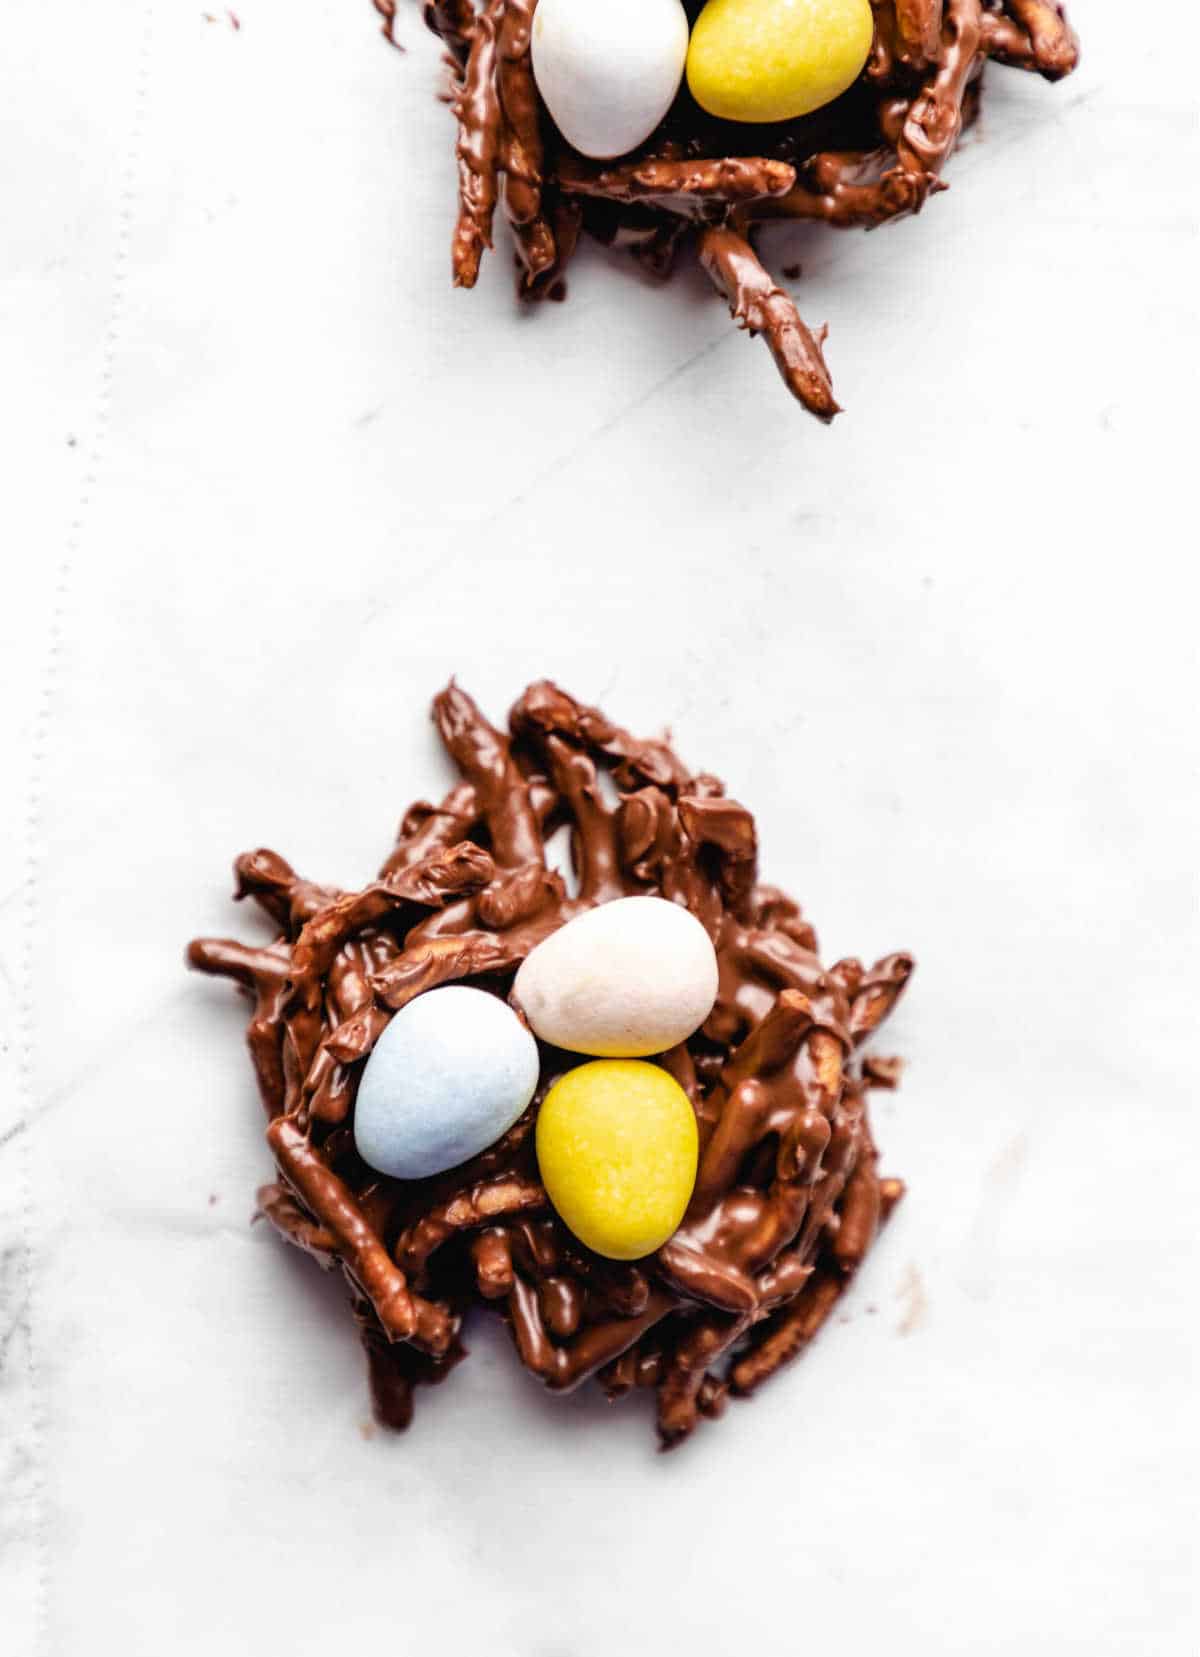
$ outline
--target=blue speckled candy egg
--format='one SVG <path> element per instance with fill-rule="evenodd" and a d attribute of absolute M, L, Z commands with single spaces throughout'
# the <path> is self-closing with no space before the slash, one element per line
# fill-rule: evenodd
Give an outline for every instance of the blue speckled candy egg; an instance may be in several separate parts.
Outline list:
<path fill-rule="evenodd" d="M 533 1097 L 540 1071 L 536 1040 L 506 1003 L 488 992 L 456 984 L 427 991 L 396 1013 L 373 1048 L 360 1083 L 354 1114 L 355 1144 L 369 1166 L 394 1178 L 417 1179 L 439 1173 L 472 1158 L 500 1138 L 522 1114 Z"/>

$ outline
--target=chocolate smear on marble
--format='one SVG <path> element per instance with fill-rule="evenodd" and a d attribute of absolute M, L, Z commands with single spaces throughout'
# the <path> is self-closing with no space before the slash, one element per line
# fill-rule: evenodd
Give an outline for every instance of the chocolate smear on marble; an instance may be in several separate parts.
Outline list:
<path fill-rule="evenodd" d="M 791 219 L 867 229 L 918 211 L 946 186 L 940 175 L 963 130 L 977 113 L 982 75 L 988 59 L 1056 81 L 1077 66 L 1078 42 L 1057 0 L 871 0 L 875 28 L 871 51 L 858 82 L 831 104 L 793 121 L 760 125 L 722 121 L 699 109 L 684 85 L 660 127 L 631 155 L 609 163 L 590 162 L 568 146 L 541 103 L 530 65 L 530 40 L 537 0 L 426 0 L 423 18 L 446 46 L 455 85 L 453 108 L 458 124 L 459 216 L 452 243 L 452 281 L 473 287 L 499 205 L 516 245 L 519 294 L 528 299 L 564 297 L 563 274 L 583 228 L 599 241 L 630 248 L 645 271 L 661 280 L 673 273 L 679 253 L 690 246 L 741 327 L 764 338 L 786 385 L 800 403 L 826 423 L 838 412 L 821 348 L 825 330 L 806 327 L 790 295 L 773 284 L 753 243 L 762 223 Z M 396 0 L 374 0 L 389 40 L 395 41 Z M 693 23 L 701 0 L 684 0 Z"/>
<path fill-rule="evenodd" d="M 462 778 L 439 805 L 412 805 L 376 878 L 354 892 L 303 880 L 278 853 L 258 849 L 235 860 L 236 896 L 254 901 L 278 932 L 265 946 L 200 938 L 187 951 L 192 968 L 234 980 L 254 1003 L 246 1038 L 265 1111 L 276 1176 L 258 1192 L 259 1211 L 283 1237 L 344 1277 L 369 1365 L 374 1412 L 386 1426 L 408 1425 L 415 1386 L 441 1381 L 465 1355 L 460 1328 L 471 1307 L 491 1307 L 506 1320 L 522 1363 L 555 1392 L 593 1381 L 612 1399 L 642 1387 L 655 1392 L 660 1443 L 669 1449 L 722 1412 L 727 1396 L 747 1397 L 816 1336 L 904 1188 L 879 1175 L 868 1110 L 869 1089 L 896 1085 L 900 1064 L 862 1051 L 908 985 L 912 958 L 896 953 L 868 968 L 852 957 L 823 968 L 814 931 L 791 898 L 759 880 L 755 820 L 709 773 L 693 773 L 664 741 L 640 740 L 544 680 L 527 688 L 500 731 L 453 682 L 434 699 L 434 722 Z M 506 998 L 519 965 L 540 940 L 591 906 L 632 894 L 656 894 L 690 908 L 714 940 L 720 971 L 717 1001 L 701 1030 L 657 1060 L 680 1082 L 695 1108 L 701 1150 L 696 1188 L 680 1228 L 654 1256 L 630 1263 L 594 1256 L 558 1221 L 539 1180 L 532 1133 L 540 1102 L 556 1079 L 583 1059 L 540 1044 L 541 1072 L 533 1104 L 502 1139 L 465 1165 L 430 1179 L 403 1182 L 372 1171 L 356 1153 L 352 1123 L 362 1066 L 395 1010 L 431 986 L 464 981 Z M 546 842 L 566 825 L 578 891 L 546 862 Z"/>

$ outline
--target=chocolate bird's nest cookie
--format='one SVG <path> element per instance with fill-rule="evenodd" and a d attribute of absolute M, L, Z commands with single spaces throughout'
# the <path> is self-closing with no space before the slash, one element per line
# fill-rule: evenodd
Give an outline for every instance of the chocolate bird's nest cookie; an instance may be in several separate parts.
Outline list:
<path fill-rule="evenodd" d="M 683 89 L 659 129 L 636 152 L 613 163 L 589 162 L 566 144 L 545 112 L 531 69 L 532 0 L 427 0 L 424 18 L 445 44 L 454 83 L 450 100 L 458 125 L 459 212 L 451 251 L 454 283 L 473 287 L 499 205 L 516 246 L 523 297 L 563 297 L 563 275 L 582 229 L 604 243 L 627 242 L 648 272 L 666 278 L 684 246 L 693 249 L 739 326 L 765 338 L 787 387 L 806 408 L 826 422 L 839 412 L 822 349 L 826 330 L 806 327 L 791 297 L 771 278 L 754 246 L 755 231 L 764 221 L 813 220 L 840 227 L 873 227 L 920 210 L 929 196 L 944 188 L 942 168 L 978 107 L 983 71 L 989 59 L 1057 81 L 1074 69 L 1078 44 L 1058 0 L 872 0 L 875 40 L 861 77 L 844 95 L 808 116 L 772 126 L 735 123 L 708 116 Z M 397 0 L 374 0 L 392 40 Z M 693 21 L 701 5 L 687 1 Z"/>
<path fill-rule="evenodd" d="M 504 1317 L 524 1365 L 554 1391 L 594 1378 L 610 1398 L 652 1387 L 662 1446 L 674 1446 L 733 1396 L 745 1397 L 806 1346 L 821 1327 L 902 1191 L 899 1180 L 880 1178 L 866 1101 L 871 1087 L 896 1085 L 898 1061 L 865 1057 L 862 1048 L 896 1004 L 913 969 L 907 954 L 821 966 L 814 932 L 790 897 L 758 881 L 755 821 L 710 775 L 690 772 L 664 741 L 639 741 L 547 682 L 531 685 L 512 710 L 505 735 L 453 684 L 434 699 L 435 724 L 463 779 L 439 805 L 413 805 L 375 881 L 349 893 L 300 878 L 278 854 L 260 849 L 236 859 L 236 896 L 252 898 L 279 931 L 261 947 L 210 938 L 191 943 L 189 964 L 240 983 L 255 1003 L 247 1033 L 278 1177 L 259 1192 L 259 1208 L 285 1238 L 344 1275 L 369 1362 L 375 1413 L 385 1425 L 407 1426 L 416 1383 L 440 1381 L 465 1354 L 459 1335 L 465 1313 L 480 1302 Z M 539 1181 L 532 1131 L 542 1097 L 579 1056 L 540 1045 L 540 1083 L 531 1106 L 503 1138 L 469 1163 L 426 1181 L 397 1181 L 368 1168 L 355 1149 L 352 1114 L 362 1065 L 394 1012 L 430 987 L 466 981 L 506 997 L 519 964 L 539 941 L 588 907 L 631 894 L 659 894 L 696 914 L 715 945 L 720 971 L 718 1000 L 702 1028 L 658 1061 L 682 1084 L 696 1112 L 701 1149 L 696 1187 L 681 1227 L 655 1255 L 629 1264 L 592 1255 L 558 1220 Z M 546 862 L 547 838 L 568 825 L 578 891 Z M 607 804 L 600 771 L 614 783 L 619 802 Z"/>

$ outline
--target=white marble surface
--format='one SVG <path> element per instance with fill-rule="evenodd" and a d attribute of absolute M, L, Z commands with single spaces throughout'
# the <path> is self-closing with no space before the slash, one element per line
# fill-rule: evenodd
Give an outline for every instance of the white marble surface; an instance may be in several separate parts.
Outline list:
<path fill-rule="evenodd" d="M 10 2 L 5 20 L 0 268 L 5 579 L 0 638 L 6 724 L 0 927 L 0 1441 L 3 1447 L 0 1626 L 16 1655 L 333 1653 L 354 1642 L 510 1657 L 841 1650 L 1035 1657 L 1184 1657 L 1193 1650 L 1196 921 L 1193 624 L 1194 136 L 1182 0 L 1155 7 L 1161 31 L 1112 0 L 1077 7 L 1088 55 L 1077 79 L 1058 88 L 996 71 L 984 121 L 922 219 L 870 236 L 805 236 L 774 251 L 803 258 L 802 308 L 832 326 L 829 354 L 847 416 L 828 432 L 791 410 L 763 350 L 738 337 L 699 280 L 652 292 L 602 254 L 582 260 L 567 305 L 516 315 L 502 255 L 472 296 L 446 285 L 453 174 L 448 116 L 432 99 L 437 53 L 405 7 L 406 59 L 378 43 L 365 2 L 241 0 L 239 30 L 185 5 Z M 498 715 L 529 675 L 548 671 L 636 726 L 670 719 L 681 747 L 759 811 L 768 875 L 804 896 L 830 953 L 912 947 L 921 971 L 888 1042 L 912 1058 L 903 1092 L 879 1112 L 886 1162 L 912 1191 L 839 1322 L 799 1367 L 673 1458 L 655 1458 L 644 1412 L 543 1399 L 490 1328 L 472 1330 L 473 1358 L 397 1442 L 369 1433 L 359 1357 L 333 1288 L 247 1220 L 266 1162 L 234 997 L 181 971 L 185 938 L 248 924 L 227 902 L 232 853 L 270 843 L 315 874 L 352 882 L 373 866 L 402 805 L 443 778 L 423 708 L 452 670 Z"/>

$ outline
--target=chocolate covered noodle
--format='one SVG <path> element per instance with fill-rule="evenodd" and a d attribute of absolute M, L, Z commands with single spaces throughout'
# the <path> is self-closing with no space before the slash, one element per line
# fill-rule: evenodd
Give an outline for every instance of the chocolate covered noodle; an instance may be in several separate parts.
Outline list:
<path fill-rule="evenodd" d="M 191 943 L 190 965 L 237 981 L 254 1002 L 247 1034 L 277 1176 L 259 1192 L 259 1208 L 283 1237 L 344 1276 L 369 1363 L 375 1415 L 392 1428 L 409 1424 L 415 1385 L 441 1381 L 464 1356 L 462 1320 L 478 1304 L 500 1313 L 526 1368 L 555 1392 L 594 1380 L 613 1400 L 638 1388 L 654 1389 L 660 1443 L 671 1448 L 734 1397 L 746 1398 L 816 1336 L 903 1190 L 900 1181 L 879 1176 L 867 1105 L 870 1088 L 895 1085 L 899 1061 L 866 1057 L 862 1048 L 895 1006 L 913 969 L 907 954 L 821 966 L 814 932 L 790 897 L 758 880 L 755 820 L 710 774 L 691 772 L 664 741 L 639 741 L 547 682 L 531 685 L 512 709 L 507 734 L 494 728 L 454 683 L 434 699 L 435 724 L 462 778 L 440 804 L 411 806 L 375 880 L 350 893 L 302 879 L 276 852 L 257 850 L 236 859 L 236 896 L 251 898 L 278 929 L 275 941 L 258 946 L 208 938 Z M 397 1181 L 371 1170 L 356 1153 L 351 1122 L 362 1065 L 394 1012 L 431 987 L 464 981 L 506 997 L 519 964 L 539 941 L 588 907 L 631 894 L 657 894 L 692 910 L 714 941 L 721 975 L 716 1005 L 701 1030 L 659 1060 L 685 1089 L 697 1115 L 701 1154 L 695 1192 L 681 1227 L 655 1255 L 627 1264 L 592 1255 L 557 1219 L 539 1182 L 532 1132 L 541 1098 L 578 1056 L 540 1045 L 540 1083 L 532 1105 L 504 1138 L 466 1165 L 425 1181 Z M 578 891 L 546 862 L 546 839 L 568 825 Z M 620 803 L 609 805 L 598 772 L 614 782 Z"/>
<path fill-rule="evenodd" d="M 1056 81 L 1075 69 L 1079 45 L 1057 0 L 872 0 L 875 39 L 863 74 L 848 92 L 810 115 L 772 125 L 734 123 L 709 116 L 683 90 L 661 126 L 638 151 L 611 164 L 588 161 L 568 146 L 545 115 L 530 66 L 530 39 L 535 0 L 430 0 L 423 8 L 426 21 L 447 47 L 458 136 L 459 211 L 451 243 L 454 284 L 474 286 L 484 250 L 491 247 L 497 207 L 507 222 L 519 263 L 519 290 L 526 298 L 563 297 L 563 276 L 582 229 L 603 242 L 627 242 L 649 273 L 666 278 L 684 248 L 696 255 L 740 326 L 763 337 L 791 394 L 824 422 L 839 412 L 823 351 L 825 329 L 809 329 L 792 299 L 770 276 L 754 243 L 758 227 L 771 220 L 812 220 L 838 227 L 873 227 L 920 210 L 930 196 L 945 188 L 942 168 L 977 111 L 985 66 L 990 60 Z M 374 0 L 392 39 L 397 0 Z"/>

